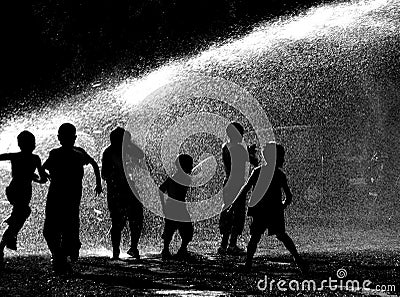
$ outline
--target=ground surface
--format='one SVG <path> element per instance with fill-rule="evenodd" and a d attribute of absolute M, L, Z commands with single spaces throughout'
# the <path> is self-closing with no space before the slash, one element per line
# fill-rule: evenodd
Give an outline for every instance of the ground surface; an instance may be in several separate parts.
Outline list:
<path fill-rule="evenodd" d="M 394 252 L 358 251 L 352 252 L 306 253 L 305 257 L 310 262 L 310 274 L 302 275 L 286 253 L 282 255 L 260 255 L 256 258 L 254 268 L 251 272 L 244 272 L 239 268 L 244 258 L 222 257 L 212 254 L 195 254 L 192 259 L 185 261 L 180 260 L 162 261 L 158 254 L 145 254 L 140 261 L 127 258 L 120 261 L 112 261 L 108 256 L 90 255 L 83 256 L 74 266 L 76 274 L 68 276 L 55 276 L 51 270 L 49 255 L 10 256 L 6 258 L 6 265 L 0 276 L 0 296 L 139 296 L 143 295 L 170 296 L 236 296 L 240 295 L 299 296 L 336 296 L 369 295 L 386 296 L 399 294 L 400 284 L 400 253 Z M 345 281 L 358 281 L 361 287 L 363 282 L 369 280 L 368 290 L 353 290 L 355 285 L 346 286 Z M 309 290 L 308 282 L 302 290 L 303 280 L 312 280 L 316 285 L 317 291 Z M 277 281 L 287 281 L 281 285 L 286 291 L 278 290 Z M 328 287 L 328 279 L 336 282 L 332 288 Z M 347 275 L 338 277 L 339 269 Z M 386 292 L 378 292 L 382 287 L 386 285 Z M 289 286 L 289 281 L 294 289 L 299 284 L 299 289 L 293 290 Z"/>

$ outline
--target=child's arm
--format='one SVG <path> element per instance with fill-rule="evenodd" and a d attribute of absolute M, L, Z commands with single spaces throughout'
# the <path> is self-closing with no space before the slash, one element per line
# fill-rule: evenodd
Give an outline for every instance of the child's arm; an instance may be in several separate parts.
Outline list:
<path fill-rule="evenodd" d="M 102 158 L 101 177 L 105 180 L 109 179 L 110 173 L 109 159 L 106 153 L 107 152 L 104 152 Z"/>
<path fill-rule="evenodd" d="M 226 144 L 225 143 L 222 149 L 222 159 L 224 167 L 224 168 L 226 175 L 228 175 L 230 174 L 231 164 L 231 158 L 229 150 Z"/>
<path fill-rule="evenodd" d="M 0 154 L 0 161 L 4 161 L 11 160 L 13 155 L 12 153 L 3 153 L 5 154 Z"/>
<path fill-rule="evenodd" d="M 48 170 L 49 172 L 51 168 L 53 163 L 54 163 L 54 155 L 53 151 L 50 151 L 49 155 L 45 162 L 43 163 L 42 167 L 43 171 L 45 171 L 46 175 L 50 180 L 51 178 L 51 177 L 47 172 Z"/>
<path fill-rule="evenodd" d="M 162 210 L 165 216 L 165 205 L 164 194 L 160 189 L 159 191 L 159 195 L 161 204 Z"/>
<path fill-rule="evenodd" d="M 167 191 L 167 184 L 169 183 L 169 179 L 167 179 L 161 186 L 160 184 L 159 191 L 159 195 L 162 208 L 164 215 L 166 215 L 165 202 L 165 194 Z"/>
<path fill-rule="evenodd" d="M 287 179 L 286 176 L 285 176 L 282 187 L 284 191 L 285 195 L 285 199 L 283 203 L 285 209 L 288 205 L 290 205 L 291 204 L 293 195 L 292 194 L 289 186 L 288 185 Z"/>
<path fill-rule="evenodd" d="M 249 191 L 254 187 L 258 179 L 258 175 L 256 171 L 257 170 L 253 170 L 250 176 L 240 190 L 234 201 L 236 201 L 240 199 L 246 199 L 246 196 Z M 233 204 L 228 208 L 228 212 L 229 212 Z"/>
<path fill-rule="evenodd" d="M 93 158 L 88 155 L 89 159 L 89 163 L 93 168 L 96 179 L 96 183 L 95 192 L 98 196 L 99 195 L 102 193 L 101 176 L 99 167 L 97 163 Z"/>
<path fill-rule="evenodd" d="M 35 175 L 33 180 L 36 182 L 40 183 L 42 184 L 47 182 L 49 176 L 44 169 L 41 163 L 41 160 L 39 156 L 37 156 L 36 165 L 36 169 L 38 170 L 39 176 Z"/>
<path fill-rule="evenodd" d="M 256 144 L 251 144 L 253 145 L 247 146 L 247 149 L 249 157 L 249 161 L 251 165 L 255 167 L 258 166 L 259 161 L 257 155 L 257 148 Z"/>
<path fill-rule="evenodd" d="M 260 167 L 256 167 L 252 172 L 250 176 L 241 190 L 240 193 L 244 192 L 244 196 L 245 195 L 254 187 L 255 187 L 258 181 L 260 175 L 261 169 Z M 250 200 L 249 202 L 249 206 L 253 206 Z"/>
<path fill-rule="evenodd" d="M 249 178 L 242 187 L 239 192 L 235 200 L 242 199 L 246 196 L 248 192 L 252 189 L 253 185 L 253 180 L 250 178 Z"/>

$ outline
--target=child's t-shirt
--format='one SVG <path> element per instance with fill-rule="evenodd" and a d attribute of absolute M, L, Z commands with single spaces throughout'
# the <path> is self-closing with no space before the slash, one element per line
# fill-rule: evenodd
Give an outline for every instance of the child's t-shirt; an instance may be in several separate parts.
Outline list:
<path fill-rule="evenodd" d="M 69 149 L 61 147 L 51 150 L 48 158 L 42 166 L 50 172 L 50 181 L 49 196 L 55 193 L 62 196 L 69 195 L 79 195 L 79 200 L 82 189 L 82 181 L 84 173 L 84 166 L 92 162 L 93 160 L 86 152 L 83 148 L 75 147 Z"/>
<path fill-rule="evenodd" d="M 249 208 L 250 206 L 253 213 L 263 213 L 270 212 L 279 211 L 283 210 L 282 189 L 287 183 L 287 179 L 285 173 L 279 168 L 271 168 L 267 166 L 263 165 L 258 167 L 254 169 L 249 179 L 248 183 L 254 187 L 249 203 Z"/>
<path fill-rule="evenodd" d="M 165 204 L 165 208 L 167 218 L 174 218 L 179 221 L 191 221 L 185 204 L 186 198 L 187 193 L 191 182 L 191 177 L 183 172 L 176 172 L 172 177 L 168 177 L 166 181 L 159 187 L 160 191 L 168 195 Z"/>
<path fill-rule="evenodd" d="M 36 168 L 40 165 L 41 161 L 39 156 L 34 154 L 25 154 L 21 152 L 13 153 L 5 154 L 4 157 L 10 160 L 11 164 L 11 170 L 12 180 L 6 191 L 9 200 L 11 200 L 14 205 L 16 203 L 25 205 L 29 204 L 32 194 L 32 187 L 31 185 Z"/>
<path fill-rule="evenodd" d="M 248 162 L 248 153 L 246 149 L 242 144 L 238 143 L 232 143 L 228 142 L 223 145 L 222 152 L 223 161 L 226 175 L 226 180 L 231 179 L 234 181 L 244 181 L 246 172 L 246 162 Z"/>
<path fill-rule="evenodd" d="M 23 182 L 31 183 L 33 179 L 34 172 L 41 162 L 39 156 L 35 154 L 25 154 L 21 152 L 16 153 L 12 153 L 4 154 L 5 157 L 11 161 L 11 174 L 14 179 Z"/>
<path fill-rule="evenodd" d="M 122 149 L 118 150 L 110 146 L 105 149 L 102 158 L 102 176 L 106 181 L 106 182 L 114 185 L 125 186 L 129 186 L 127 180 L 124 169 L 124 165 L 122 155 Z"/>

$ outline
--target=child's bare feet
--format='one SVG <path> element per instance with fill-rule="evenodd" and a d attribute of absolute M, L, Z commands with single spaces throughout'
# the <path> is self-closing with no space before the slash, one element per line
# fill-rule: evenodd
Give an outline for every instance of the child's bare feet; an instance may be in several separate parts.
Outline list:
<path fill-rule="evenodd" d="M 300 259 L 295 260 L 296 263 L 298 267 L 303 275 L 307 275 L 309 272 L 309 264 L 304 260 L 300 258 Z"/>
<path fill-rule="evenodd" d="M 227 253 L 227 249 L 223 247 L 219 247 L 217 251 L 218 254 L 221 255 L 226 255 Z"/>
<path fill-rule="evenodd" d="M 229 255 L 238 256 L 242 256 L 246 254 L 246 251 L 244 249 L 237 246 L 229 246 L 227 250 L 227 254 Z"/>
<path fill-rule="evenodd" d="M 162 258 L 162 260 L 168 260 L 172 258 L 172 256 L 169 250 L 163 250 L 161 254 Z"/>
<path fill-rule="evenodd" d="M 140 258 L 139 250 L 136 248 L 130 248 L 127 252 L 127 254 L 136 259 L 139 260 Z"/>
<path fill-rule="evenodd" d="M 16 251 L 17 249 L 17 241 L 16 237 L 11 237 L 13 238 L 9 238 L 7 241 L 6 247 L 9 249 Z"/>

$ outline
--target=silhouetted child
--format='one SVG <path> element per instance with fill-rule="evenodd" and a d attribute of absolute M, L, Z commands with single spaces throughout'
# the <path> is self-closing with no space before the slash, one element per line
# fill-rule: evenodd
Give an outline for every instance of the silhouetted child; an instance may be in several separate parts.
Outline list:
<path fill-rule="evenodd" d="M 292 194 L 288 185 L 287 178 L 282 169 L 285 159 L 285 151 L 282 145 L 274 143 L 268 143 L 265 147 L 263 152 L 266 163 L 254 169 L 246 183 L 238 195 L 238 200 L 241 197 L 246 197 L 246 193 L 252 189 L 252 195 L 249 202 L 248 215 L 253 218 L 250 228 L 251 237 L 247 247 L 247 251 L 246 268 L 250 269 L 252 265 L 252 261 L 258 244 L 265 231 L 268 230 L 268 235 L 276 235 L 277 239 L 280 240 L 292 255 L 300 269 L 304 272 L 306 265 L 298 253 L 294 243 L 285 230 L 284 209 L 292 202 Z M 283 201 L 282 193 L 282 189 L 286 195 Z"/>
<path fill-rule="evenodd" d="M 71 261 L 76 261 L 79 256 L 79 251 L 81 244 L 79 237 L 79 211 L 82 192 L 82 181 L 84 173 L 84 166 L 89 164 L 92 165 L 96 178 L 96 184 L 95 191 L 98 196 L 102 191 L 101 180 L 99 168 L 94 159 L 88 155 L 84 149 L 74 146 L 76 138 L 76 130 L 75 126 L 69 123 L 64 123 L 59 128 L 58 133 L 58 137 L 61 147 L 51 150 L 48 158 L 42 167 L 50 173 L 50 184 L 47 199 L 45 214 L 44 231 L 43 229 L 44 236 L 52 255 L 53 265 L 54 271 L 61 273 L 70 271 L 71 268 L 67 262 L 68 255 Z"/>
<path fill-rule="evenodd" d="M 135 163 L 144 158 L 144 154 L 142 150 L 131 141 L 131 133 L 120 127 L 118 127 L 110 133 L 110 139 L 111 145 L 106 148 L 103 154 L 102 161 L 102 171 L 101 169 L 102 178 L 107 182 L 107 201 L 112 223 L 111 232 L 111 237 L 113 252 L 113 259 L 118 259 L 120 254 L 120 243 L 122 230 L 128 220 L 130 230 L 131 242 L 130 248 L 127 252 L 129 255 L 138 259 L 140 258 L 138 244 L 143 225 L 143 207 L 137 197 L 137 192 L 132 182 L 126 177 L 124 169 L 128 162 Z"/>
<path fill-rule="evenodd" d="M 245 221 L 246 201 L 245 197 L 240 199 L 235 199 L 241 188 L 245 184 L 246 164 L 249 160 L 248 152 L 245 146 L 242 144 L 244 129 L 239 123 L 233 122 L 228 125 L 226 131 L 229 141 L 223 145 L 222 152 L 223 163 L 226 175 L 223 191 L 223 199 L 224 203 L 223 210 L 220 216 L 219 227 L 222 238 L 218 253 L 222 255 L 226 254 L 235 255 L 241 255 L 245 253 L 244 249 L 237 246 L 237 239 L 243 232 Z"/>
<path fill-rule="evenodd" d="M 17 236 L 31 212 L 29 205 L 32 195 L 32 180 L 44 184 L 47 180 L 46 175 L 42 167 L 40 157 L 33 153 L 36 145 L 35 142 L 35 136 L 30 132 L 25 130 L 17 136 L 18 145 L 21 151 L 16 153 L 8 153 L 0 155 L 0 161 L 8 160 L 11 161 L 12 179 L 9 185 L 6 189 L 6 194 L 7 198 L 13 207 L 10 217 L 6 219 L 8 226 L 0 242 L 0 265 L 3 263 L 4 249 L 6 247 L 13 250 L 17 250 Z M 40 176 L 35 174 L 36 169 Z"/>
<path fill-rule="evenodd" d="M 168 177 L 166 181 L 159 187 L 159 193 L 165 217 L 165 222 L 164 231 L 162 237 L 164 241 L 164 247 L 162 251 L 162 258 L 167 259 L 171 257 L 169 246 L 175 232 L 178 230 L 182 240 L 181 246 L 177 254 L 178 257 L 187 257 L 188 255 L 187 247 L 193 237 L 193 225 L 185 203 L 187 192 L 190 186 L 192 180 L 190 175 L 193 168 L 193 161 L 192 157 L 186 154 L 180 154 L 177 158 L 175 162 L 177 169 L 176 173 L 172 177 Z M 164 201 L 164 195 L 165 193 L 168 197 Z"/>

